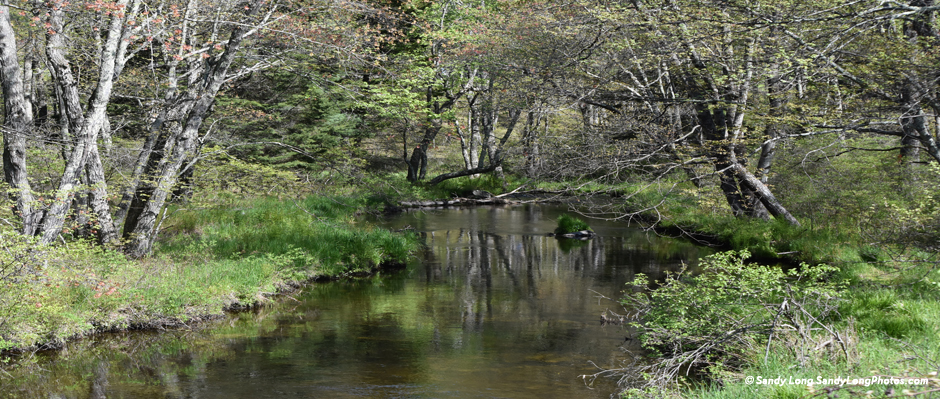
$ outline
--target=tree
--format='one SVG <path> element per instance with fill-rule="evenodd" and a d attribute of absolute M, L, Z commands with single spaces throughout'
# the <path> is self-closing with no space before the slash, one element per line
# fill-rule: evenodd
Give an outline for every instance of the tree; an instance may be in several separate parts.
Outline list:
<path fill-rule="evenodd" d="M 34 233 L 38 225 L 37 214 L 33 209 L 34 201 L 28 175 L 26 160 L 26 141 L 32 122 L 30 109 L 31 105 L 26 101 L 24 87 L 20 76 L 15 33 L 10 21 L 10 10 L 8 6 L 0 6 L 0 61 L 5 118 L 3 128 L 3 165 L 5 182 L 14 190 L 11 194 L 16 201 L 15 212 L 19 214 L 23 221 L 22 233 L 29 235 Z"/>
<path fill-rule="evenodd" d="M 13 191 L 25 234 L 39 234 L 41 243 L 51 243 L 59 237 L 67 220 L 84 225 L 89 210 L 93 215 L 86 223 L 103 244 L 116 244 L 119 224 L 124 225 L 125 252 L 136 257 L 147 255 L 159 230 L 159 218 L 171 193 L 199 159 L 199 149 L 207 137 L 200 135 L 202 127 L 224 85 L 248 74 L 286 62 L 282 55 L 294 51 L 363 60 L 370 52 L 361 39 L 377 30 L 360 22 L 364 14 L 385 12 L 358 4 L 256 0 L 239 2 L 225 0 L 202 3 L 192 0 L 180 3 L 173 0 L 145 3 L 135 0 L 74 4 L 52 0 L 32 9 L 31 27 L 44 26 L 45 55 L 50 66 L 51 86 L 60 105 L 58 122 L 65 144 L 65 163 L 53 198 L 42 210 L 31 196 L 25 156 L 26 140 L 33 135 L 23 81 L 14 78 L 19 76 L 15 34 L 6 8 L 0 23 L 4 80 L 5 124 L 5 176 Z M 108 110 L 115 97 L 134 98 L 155 117 L 137 124 L 149 126 L 133 176 L 113 220 L 98 139 L 110 136 Z M 93 81 L 79 80 L 72 63 L 79 54 L 90 49 L 96 57 L 80 60 L 83 67 L 82 77 L 95 76 Z M 100 32 L 84 42 L 76 32 Z"/>
<path fill-rule="evenodd" d="M 555 65 L 531 59 L 525 61 L 529 73 L 543 77 L 545 83 L 554 89 L 555 96 L 575 103 L 581 114 L 582 125 L 588 135 L 574 150 L 580 162 L 591 162 L 589 158 L 601 160 L 591 175 L 611 177 L 628 168 L 651 171 L 661 177 L 678 170 L 692 171 L 691 165 L 709 162 L 733 214 L 741 216 L 762 217 L 767 212 L 792 224 L 800 224 L 776 198 L 764 182 L 748 169 L 745 146 L 759 138 L 766 129 L 756 129 L 747 122 L 752 109 L 766 109 L 766 104 L 756 103 L 769 97 L 760 93 L 763 82 L 784 72 L 780 66 L 788 59 L 770 51 L 780 48 L 767 43 L 773 37 L 770 24 L 755 23 L 744 4 L 733 2 L 684 1 L 665 4 L 649 2 L 584 4 L 562 9 L 546 7 L 538 13 L 543 23 L 538 38 L 533 38 L 540 58 L 564 60 Z M 774 9 L 773 4 L 758 4 L 763 9 Z M 693 173 L 693 181 L 703 177 Z"/>

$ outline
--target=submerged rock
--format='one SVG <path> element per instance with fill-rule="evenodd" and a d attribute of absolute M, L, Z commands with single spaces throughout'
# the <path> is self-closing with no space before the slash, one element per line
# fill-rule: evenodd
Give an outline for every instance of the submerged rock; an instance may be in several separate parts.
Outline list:
<path fill-rule="evenodd" d="M 568 238 L 581 239 L 588 239 L 596 237 L 596 233 L 590 230 L 583 230 L 564 234 L 552 234 L 556 237 Z"/>

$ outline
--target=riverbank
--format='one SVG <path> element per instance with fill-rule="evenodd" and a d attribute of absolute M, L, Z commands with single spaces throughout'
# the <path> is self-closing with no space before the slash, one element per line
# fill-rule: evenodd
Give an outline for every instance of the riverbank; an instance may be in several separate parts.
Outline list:
<path fill-rule="evenodd" d="M 344 203 L 342 198 L 311 197 L 304 200 L 281 200 L 270 198 L 241 201 L 238 205 L 194 210 L 178 210 L 165 222 L 165 237 L 159 244 L 153 257 L 132 261 L 119 253 L 81 241 L 50 247 L 37 248 L 32 240 L 8 230 L 1 231 L 4 262 L 1 270 L 8 284 L 0 296 L 0 349 L 7 353 L 56 348 L 68 340 L 106 331 L 175 327 L 221 316 L 224 312 L 254 307 L 315 280 L 378 272 L 384 267 L 404 263 L 419 243 L 414 237 L 377 228 L 354 220 L 358 203 Z"/>
<path fill-rule="evenodd" d="M 398 212 L 404 209 L 410 209 L 512 204 L 533 202 L 566 203 L 584 213 L 586 217 L 622 220 L 627 223 L 650 229 L 652 233 L 686 239 L 697 244 L 721 250 L 749 250 L 753 262 L 798 264 L 802 262 L 811 263 L 855 263 L 886 260 L 887 256 L 877 247 L 865 242 L 858 234 L 846 231 L 831 223 L 812 223 L 806 226 L 791 226 L 784 222 L 733 217 L 729 212 L 706 204 L 714 199 L 708 196 L 683 190 L 671 191 L 650 188 L 648 184 L 626 183 L 611 185 L 590 182 L 581 184 L 569 182 L 530 182 L 509 178 L 505 184 L 491 177 L 455 179 L 433 187 L 412 186 L 404 181 L 403 177 L 392 175 L 386 180 L 387 188 L 376 195 L 384 200 L 386 212 Z"/>
<path fill-rule="evenodd" d="M 620 184 L 615 186 L 596 184 L 549 183 L 530 186 L 580 205 L 585 214 L 636 221 L 662 235 L 678 236 L 719 250 L 748 251 L 751 268 L 761 264 L 827 264 L 834 267 L 825 279 L 844 288 L 827 294 L 833 310 L 810 327 L 834 332 L 829 338 L 798 345 L 781 338 L 781 334 L 794 338 L 791 320 L 778 324 L 775 339 L 762 332 L 742 341 L 750 345 L 734 349 L 742 355 L 727 364 L 719 358 L 696 378 L 678 377 L 664 390 L 626 389 L 624 397 L 759 398 L 770 397 L 795 398 L 827 396 L 832 393 L 850 396 L 890 397 L 928 395 L 940 387 L 935 373 L 940 372 L 940 286 L 940 270 L 934 254 L 916 243 L 931 237 L 932 197 L 926 196 L 918 212 L 897 212 L 904 207 L 883 199 L 883 206 L 829 208 L 824 216 L 812 213 L 803 214 L 801 227 L 781 222 L 732 217 L 722 205 L 722 199 L 705 191 L 678 185 L 670 189 L 651 189 L 643 184 Z M 783 306 L 779 298 L 749 298 L 756 310 L 765 305 Z M 875 197 L 855 199 L 852 204 L 876 203 Z M 818 200 L 797 196 L 790 201 L 811 204 Z M 687 340 L 688 328 L 678 328 L 674 334 Z M 909 377 L 928 384 L 908 385 Z M 693 303 L 678 303 L 679 308 L 700 306 Z M 839 384 L 837 378 L 861 382 Z M 774 324 L 773 318 L 754 322 Z"/>
<path fill-rule="evenodd" d="M 773 397 L 792 398 L 842 396 L 888 397 L 929 395 L 940 387 L 936 374 L 940 369 L 940 276 L 935 253 L 924 249 L 923 241 L 929 243 L 934 215 L 933 197 L 925 196 L 915 212 L 898 212 L 905 207 L 885 200 L 883 205 L 872 205 L 867 209 L 836 209 L 826 218 L 804 215 L 802 227 L 781 222 L 732 217 L 721 205 L 721 199 L 693 189 L 682 189 L 686 196 L 670 190 L 641 190 L 634 185 L 615 186 L 589 185 L 577 189 L 583 196 L 616 194 L 613 199 L 624 198 L 620 204 L 593 208 L 595 214 L 626 214 L 660 234 L 678 236 L 721 250 L 750 252 L 749 266 L 805 263 L 810 265 L 827 264 L 835 268 L 824 279 L 844 287 L 826 297 L 833 311 L 811 327 L 832 332 L 832 337 L 811 343 L 789 344 L 780 336 L 791 335 L 798 326 L 793 320 L 774 321 L 780 312 L 768 312 L 768 319 L 749 321 L 774 326 L 772 335 L 747 328 L 737 331 L 749 335 L 736 350 L 735 360 L 723 359 L 720 353 L 710 354 L 711 364 L 692 377 L 674 375 L 667 386 L 640 388 L 650 380 L 632 381 L 637 385 L 625 386 L 624 397 L 757 398 Z M 793 302 L 770 297 L 736 298 L 735 306 L 751 306 L 755 309 L 793 307 Z M 691 340 L 687 320 L 673 320 L 675 331 L 659 334 L 672 334 L 677 343 Z M 674 302 L 667 311 L 678 309 L 680 314 L 701 311 L 701 302 Z M 720 308 L 703 316 L 703 320 L 719 320 L 725 305 L 715 305 Z M 725 341 L 731 324 L 725 323 L 714 339 Z M 659 312 L 639 319 L 640 324 L 663 317 Z M 908 378 L 926 379 L 927 385 L 907 385 Z M 857 385 L 836 383 L 836 377 L 863 382 Z M 779 378 L 796 383 L 755 383 Z M 694 298 L 705 298 L 715 293 L 697 293 Z M 611 371 L 625 376 L 637 370 Z M 733 285 L 727 288 L 736 292 L 742 288 Z M 654 363 L 663 358 L 645 359 Z"/>
<path fill-rule="evenodd" d="M 176 209 L 164 225 L 164 235 L 153 258 L 133 262 L 116 253 L 78 241 L 34 252 L 30 241 L 11 233 L 3 242 L 11 259 L 5 265 L 43 265 L 29 284 L 11 286 L 2 308 L 4 324 L 12 333 L 3 336 L 6 349 L 54 348 L 66 340 L 104 331 L 181 326 L 218 316 L 228 311 L 253 307 L 313 279 L 339 277 L 374 271 L 385 261 L 403 261 L 416 244 L 414 239 L 358 223 L 356 213 L 368 208 L 377 212 L 380 204 L 392 203 L 387 192 L 365 197 L 313 197 L 303 200 L 254 199 L 196 210 Z M 661 197 L 613 196 L 616 208 L 584 207 L 588 213 L 642 208 L 644 204 L 659 203 L 660 232 L 669 235 L 697 234 L 700 241 L 722 248 L 748 249 L 764 256 L 761 261 L 787 259 L 838 266 L 837 278 L 845 280 L 849 287 L 839 294 L 839 316 L 828 320 L 841 331 L 852 323 L 858 357 L 834 361 L 820 358 L 808 365 L 794 358 L 790 348 L 773 346 L 765 357 L 765 347 L 756 345 L 748 363 L 728 368 L 690 389 L 687 381 L 676 386 L 675 396 L 738 397 L 742 395 L 796 397 L 807 394 L 806 386 L 747 386 L 746 376 L 770 377 L 775 373 L 800 378 L 821 375 L 866 376 L 871 369 L 885 376 L 922 375 L 940 357 L 938 339 L 932 326 L 940 324 L 936 282 L 940 280 L 931 262 L 905 263 L 895 261 L 887 247 L 867 244 L 861 237 L 820 223 L 801 227 L 721 215 L 701 206 L 702 197 L 690 196 Z M 566 198 L 585 207 L 593 195 L 610 205 L 610 188 L 572 190 L 535 186 L 533 190 L 573 194 Z M 456 182 L 446 195 L 486 188 L 496 195 L 515 189 Z M 654 221 L 655 212 L 637 214 Z M 410 195 L 401 198 L 421 199 L 426 197 Z M 613 190 L 629 191 L 621 185 Z M 416 185 L 414 191 L 427 189 Z"/>

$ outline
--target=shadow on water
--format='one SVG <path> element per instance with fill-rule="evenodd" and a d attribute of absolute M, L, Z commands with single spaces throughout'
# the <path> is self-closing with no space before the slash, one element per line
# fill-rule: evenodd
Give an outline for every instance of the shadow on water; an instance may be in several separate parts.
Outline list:
<path fill-rule="evenodd" d="M 617 389 L 612 381 L 598 381 L 590 390 L 578 376 L 596 371 L 589 362 L 615 367 L 624 357 L 622 347 L 629 332 L 618 326 L 601 326 L 598 316 L 616 305 L 597 296 L 618 297 L 625 283 L 641 272 L 659 279 L 665 271 L 678 269 L 683 261 L 704 256 L 708 251 L 683 242 L 655 237 L 617 223 L 591 222 L 599 237 L 568 247 L 548 235 L 563 207 L 530 206 L 475 208 L 410 212 L 378 223 L 395 230 L 410 226 L 425 238 L 428 247 L 402 272 L 352 280 L 315 284 L 274 305 L 199 326 L 198 330 L 111 334 L 69 344 L 64 351 L 34 358 L 21 364 L 22 377 L 0 376 L 0 397 L 89 398 L 534 398 L 558 397 L 607 398 Z"/>

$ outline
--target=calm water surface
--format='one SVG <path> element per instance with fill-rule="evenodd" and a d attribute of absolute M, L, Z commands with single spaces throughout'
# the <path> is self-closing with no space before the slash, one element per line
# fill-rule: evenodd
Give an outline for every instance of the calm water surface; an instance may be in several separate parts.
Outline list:
<path fill-rule="evenodd" d="M 626 358 L 623 351 L 629 332 L 617 326 L 601 326 L 598 318 L 603 311 L 617 305 L 598 296 L 618 297 L 625 283 L 641 272 L 658 277 L 665 271 L 679 268 L 682 261 L 705 255 L 705 250 L 679 241 L 656 237 L 617 223 L 590 222 L 600 237 L 585 242 L 561 241 L 546 236 L 565 207 L 528 205 L 511 207 L 454 209 L 410 212 L 378 222 L 391 229 L 414 228 L 426 239 L 428 248 L 403 271 L 354 280 L 314 284 L 275 305 L 199 326 L 198 330 L 113 334 L 69 344 L 65 351 L 33 360 L 40 365 L 27 382 L 14 383 L 0 375 L 0 396 L 50 398 L 607 398 L 617 389 L 612 381 L 598 380 L 589 388 L 579 376 L 596 372 L 591 363 L 613 367 Z"/>

